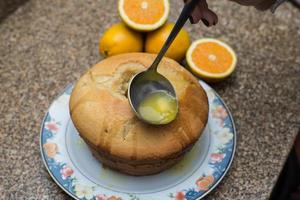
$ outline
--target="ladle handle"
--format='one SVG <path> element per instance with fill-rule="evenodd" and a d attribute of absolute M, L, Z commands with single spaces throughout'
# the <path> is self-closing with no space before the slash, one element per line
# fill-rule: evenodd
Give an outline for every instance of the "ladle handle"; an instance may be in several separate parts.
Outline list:
<path fill-rule="evenodd" d="M 176 23 L 167 39 L 159 53 L 150 67 L 149 70 L 155 70 L 156 72 L 159 63 L 165 54 L 171 44 L 190 16 L 194 9 L 197 5 L 200 0 L 192 0 L 188 2 L 187 2 L 181 12 L 179 17 L 176 22 Z"/>

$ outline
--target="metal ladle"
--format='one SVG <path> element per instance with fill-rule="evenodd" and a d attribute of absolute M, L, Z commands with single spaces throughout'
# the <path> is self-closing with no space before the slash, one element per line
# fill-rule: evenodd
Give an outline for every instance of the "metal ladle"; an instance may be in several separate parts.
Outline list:
<path fill-rule="evenodd" d="M 199 1 L 200 0 L 192 0 L 185 4 L 185 5 L 181 12 L 179 17 L 176 22 L 176 23 L 167 39 L 159 53 L 152 64 L 147 70 L 137 74 L 130 80 L 128 88 L 128 99 L 133 110 L 138 118 L 148 123 L 158 125 L 163 124 L 163 123 L 148 121 L 142 117 L 138 110 L 140 103 L 144 100 L 146 96 L 154 92 L 161 91 L 165 92 L 170 95 L 175 99 L 177 103 L 177 107 L 176 114 L 173 120 L 175 119 L 178 112 L 178 101 L 175 90 L 169 80 L 159 73 L 158 74 L 157 69 L 158 65 L 170 46 L 173 41 L 189 17 Z"/>

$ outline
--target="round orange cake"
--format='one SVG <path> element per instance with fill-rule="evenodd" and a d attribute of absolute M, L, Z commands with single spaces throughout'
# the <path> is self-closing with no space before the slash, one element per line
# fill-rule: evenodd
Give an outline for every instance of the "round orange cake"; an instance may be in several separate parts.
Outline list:
<path fill-rule="evenodd" d="M 130 53 L 110 57 L 101 61 L 86 72 L 79 80 L 75 86 L 71 95 L 69 107 L 72 120 L 80 135 L 92 150 L 94 155 L 106 166 L 125 173 L 133 175 L 147 175 L 157 173 L 172 166 L 180 160 L 188 150 L 190 150 L 201 135 L 208 118 L 208 100 L 205 92 L 193 75 L 173 60 L 166 58 L 162 60 L 158 68 L 158 72 L 165 76 L 174 86 L 179 102 L 179 111 L 176 119 L 169 124 L 161 126 L 150 125 L 138 120 L 131 108 L 127 98 L 127 91 L 128 83 L 133 75 L 144 70 L 151 65 L 156 55 L 141 53 Z"/>

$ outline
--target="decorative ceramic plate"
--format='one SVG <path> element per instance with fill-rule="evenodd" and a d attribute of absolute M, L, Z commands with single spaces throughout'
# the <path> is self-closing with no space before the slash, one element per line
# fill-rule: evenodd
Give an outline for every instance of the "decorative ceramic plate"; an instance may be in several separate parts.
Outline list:
<path fill-rule="evenodd" d="M 103 167 L 92 155 L 88 147 L 80 137 L 73 125 L 69 115 L 69 110 L 68 103 L 73 86 L 68 86 L 61 95 L 56 98 L 50 107 L 45 117 L 42 125 L 40 142 L 41 154 L 45 165 L 51 176 L 58 185 L 67 193 L 75 199 L 90 200 L 189 200 L 193 200 L 200 199 L 210 192 L 219 183 L 226 173 L 233 159 L 236 143 L 236 134 L 233 120 L 227 107 L 213 89 L 203 82 L 200 82 L 207 94 L 209 99 L 209 119 L 205 130 L 201 137 L 190 152 L 184 157 L 182 161 L 170 169 L 155 175 L 136 177 L 123 174 Z"/>

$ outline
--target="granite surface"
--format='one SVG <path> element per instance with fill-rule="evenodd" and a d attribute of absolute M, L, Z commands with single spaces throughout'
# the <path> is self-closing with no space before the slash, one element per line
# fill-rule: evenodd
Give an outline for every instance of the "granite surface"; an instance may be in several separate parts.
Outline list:
<path fill-rule="evenodd" d="M 52 181 L 43 165 L 39 151 L 39 132 L 42 119 L 49 105 L 54 98 L 67 84 L 75 82 L 90 66 L 102 59 L 98 53 L 98 39 L 102 32 L 113 23 L 119 21 L 116 9 L 116 1 L 72 0 L 67 1 L 55 0 L 30 0 L 0 23 L 0 185 L 0 199 L 66 199 L 70 198 Z M 222 182 L 206 199 L 267 199 L 273 187 L 292 145 L 295 136 L 300 126 L 300 11 L 288 3 L 280 7 L 274 15 L 268 12 L 259 12 L 252 8 L 244 7 L 225 1 L 212 1 L 212 7 L 219 15 L 220 20 L 218 25 L 212 28 L 207 28 L 199 24 L 193 26 L 189 24 L 186 27 L 191 34 L 192 39 L 207 37 L 219 38 L 229 43 L 238 54 L 238 66 L 232 77 L 221 83 L 212 85 L 226 102 L 234 117 L 238 134 L 238 143 L 235 157 L 232 166 Z M 171 5 L 171 21 L 175 21 L 183 2 L 172 0 Z"/>

